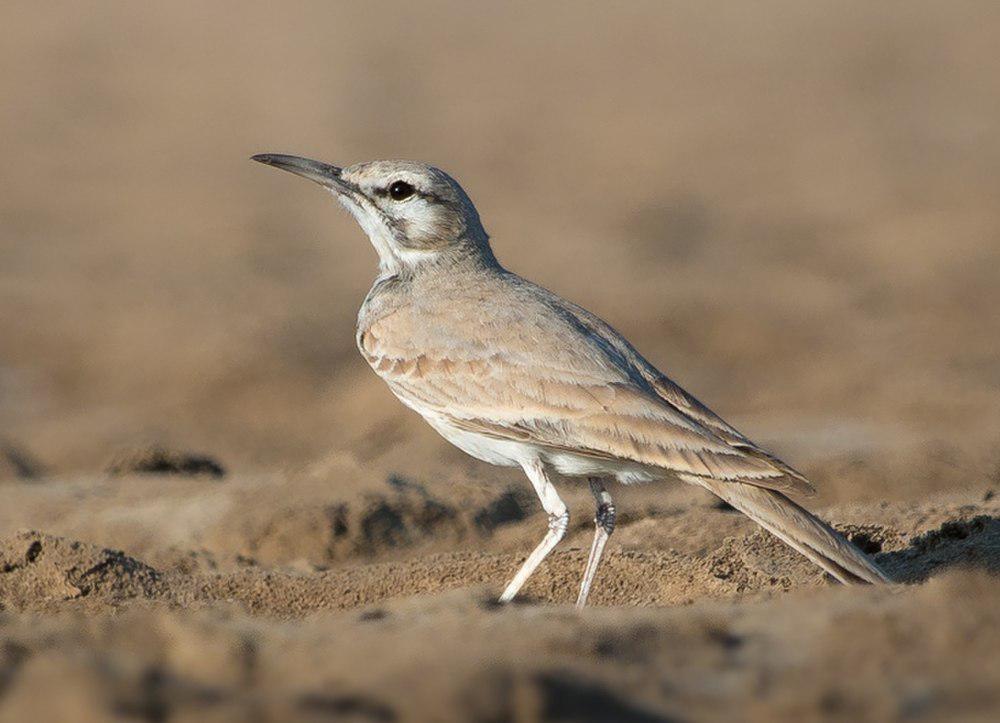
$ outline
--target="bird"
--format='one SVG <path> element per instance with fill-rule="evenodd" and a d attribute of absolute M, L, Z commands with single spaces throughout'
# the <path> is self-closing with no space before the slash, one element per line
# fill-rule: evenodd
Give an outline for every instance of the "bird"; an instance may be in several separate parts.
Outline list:
<path fill-rule="evenodd" d="M 862 550 L 791 498 L 815 493 L 806 477 L 734 428 L 650 363 L 613 327 L 585 309 L 506 269 L 496 258 L 476 207 L 456 180 L 437 167 L 413 161 L 379 160 L 342 167 L 293 155 L 268 153 L 251 156 L 253 160 L 303 177 L 330 191 L 366 233 L 378 256 L 378 274 L 357 315 L 356 344 L 365 360 L 403 404 L 415 411 L 451 444 L 491 465 L 522 468 L 547 516 L 547 530 L 500 595 L 500 602 L 510 602 L 567 531 L 570 514 L 556 487 L 572 479 L 587 481 L 595 502 L 595 531 L 575 605 L 585 606 L 605 547 L 615 528 L 616 510 L 608 485 L 679 481 L 703 487 L 744 514 L 844 584 L 890 583 L 890 577 Z"/>

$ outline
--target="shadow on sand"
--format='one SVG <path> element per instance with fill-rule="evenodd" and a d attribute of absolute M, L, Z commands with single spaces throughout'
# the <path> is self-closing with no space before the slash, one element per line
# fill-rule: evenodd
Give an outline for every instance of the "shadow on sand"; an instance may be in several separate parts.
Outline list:
<path fill-rule="evenodd" d="M 988 515 L 979 515 L 965 519 L 949 520 L 936 529 L 928 531 L 912 538 L 904 549 L 884 552 L 879 528 L 867 529 L 850 535 L 851 539 L 877 560 L 896 581 L 903 583 L 916 583 L 923 582 L 945 569 L 957 566 L 1000 574 L 1000 517 Z"/>

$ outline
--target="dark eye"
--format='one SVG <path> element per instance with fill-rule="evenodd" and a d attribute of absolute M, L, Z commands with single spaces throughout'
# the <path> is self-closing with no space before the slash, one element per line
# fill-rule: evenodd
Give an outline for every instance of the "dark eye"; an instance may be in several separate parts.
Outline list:
<path fill-rule="evenodd" d="M 413 195 L 415 189 L 412 185 L 404 181 L 399 180 L 392 183 L 388 189 L 388 193 L 393 200 L 400 201 L 405 199 Z"/>

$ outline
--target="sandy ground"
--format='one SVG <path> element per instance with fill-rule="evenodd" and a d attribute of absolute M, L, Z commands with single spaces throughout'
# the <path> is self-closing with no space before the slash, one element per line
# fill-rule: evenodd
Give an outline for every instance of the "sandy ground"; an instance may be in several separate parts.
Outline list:
<path fill-rule="evenodd" d="M 833 508 L 824 512 L 905 584 L 883 589 L 847 589 L 829 582 L 808 563 L 734 512 L 719 509 L 693 489 L 635 496 L 639 512 L 625 516 L 600 573 L 592 608 L 581 613 L 572 607 L 590 531 L 582 522 L 528 585 L 521 603 L 500 607 L 495 595 L 543 526 L 539 515 L 526 515 L 515 489 L 479 499 L 473 489 L 458 506 L 429 490 L 388 484 L 361 497 L 333 500 L 311 479 L 181 480 L 137 477 L 45 483 L 45 492 L 13 485 L 1 529 L 24 519 L 50 532 L 22 531 L 0 538 L 0 713 L 9 719 L 96 720 L 117 716 L 154 720 L 334 718 L 357 720 L 694 720 L 715 719 L 990 720 L 1000 705 L 1000 606 L 1000 496 L 946 496 L 919 503 Z M 97 534 L 136 556 L 78 540 Z"/>
<path fill-rule="evenodd" d="M 1000 15 L 992 2 L 558 3 L 177 3 L 11 3 L 0 26 L 0 656 L 0 718 L 7 720 L 838 720 L 996 720 L 1000 715 L 1000 502 L 1000 54 Z M 375 256 L 354 224 L 315 188 L 246 160 L 263 151 L 300 153 L 343 164 L 384 156 L 431 160 L 454 174 L 476 200 L 501 262 L 604 316 L 683 386 L 815 480 L 820 496 L 807 502 L 878 558 L 903 584 L 889 589 L 841 589 L 747 521 L 692 488 L 648 487 L 617 491 L 620 521 L 587 611 L 571 608 L 592 530 L 589 492 L 570 485 L 571 534 L 509 608 L 491 602 L 545 526 L 520 475 L 482 466 L 449 447 L 391 396 L 354 350 L 353 318 L 374 274 Z"/>

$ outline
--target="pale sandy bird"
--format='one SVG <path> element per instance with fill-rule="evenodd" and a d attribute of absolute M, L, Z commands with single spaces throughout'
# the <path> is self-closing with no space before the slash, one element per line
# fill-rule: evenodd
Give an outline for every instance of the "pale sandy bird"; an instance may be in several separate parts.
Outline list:
<path fill-rule="evenodd" d="M 597 504 L 596 530 L 576 604 L 585 604 L 604 546 L 615 526 L 615 509 L 605 484 L 680 480 L 707 488 L 844 583 L 888 582 L 888 578 L 871 559 L 831 527 L 790 499 L 788 494 L 812 494 L 812 485 L 799 473 L 744 436 L 649 363 L 616 330 L 590 312 L 504 269 L 496 260 L 475 207 L 457 182 L 439 169 L 410 161 L 375 161 L 342 168 L 294 156 L 263 153 L 252 159 L 300 175 L 328 189 L 362 226 L 378 253 L 380 273 L 359 311 L 356 340 L 362 355 L 404 404 L 413 409 L 450 442 L 474 457 L 496 465 L 522 467 L 548 516 L 548 531 L 500 596 L 509 602 L 566 532 L 569 516 L 555 486 L 563 477 L 587 478 Z"/>

